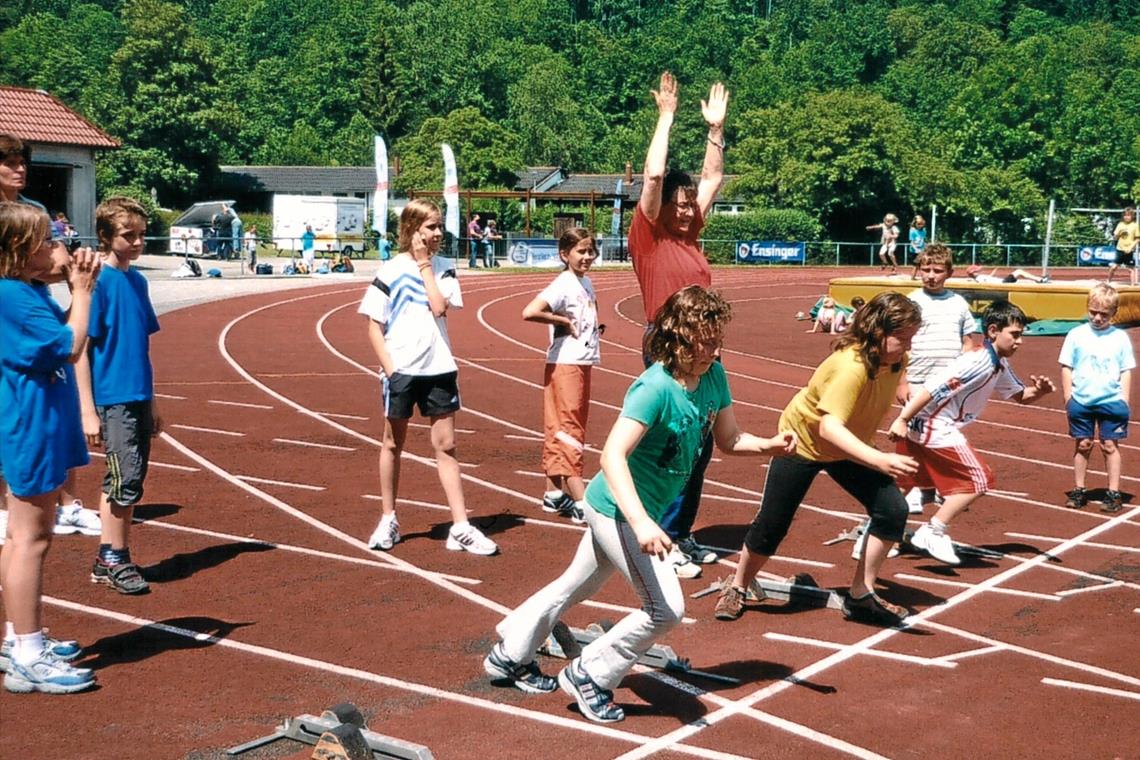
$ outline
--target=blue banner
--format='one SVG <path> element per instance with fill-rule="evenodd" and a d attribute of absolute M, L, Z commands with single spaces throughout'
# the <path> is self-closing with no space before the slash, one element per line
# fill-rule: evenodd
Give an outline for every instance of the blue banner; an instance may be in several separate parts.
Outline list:
<path fill-rule="evenodd" d="M 562 267 L 563 263 L 558 252 L 558 241 L 548 238 L 525 238 L 523 239 L 512 239 L 509 250 L 508 257 L 512 264 L 531 267 Z"/>
<path fill-rule="evenodd" d="M 1116 249 L 1112 246 L 1090 246 L 1082 247 L 1078 252 L 1077 260 L 1078 266 L 1106 266 L 1114 263 L 1116 255 Z"/>
<path fill-rule="evenodd" d="M 806 259 L 806 245 L 802 242 L 768 241 L 738 241 L 736 245 L 736 262 L 747 264 L 772 263 L 796 263 L 803 264 Z"/>

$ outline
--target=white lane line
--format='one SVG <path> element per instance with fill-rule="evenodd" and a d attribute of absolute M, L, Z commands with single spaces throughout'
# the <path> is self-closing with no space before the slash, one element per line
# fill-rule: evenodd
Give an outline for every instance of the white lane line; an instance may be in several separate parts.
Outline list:
<path fill-rule="evenodd" d="M 326 412 L 317 412 L 323 416 L 341 419 L 347 419 L 361 421 L 366 421 L 370 419 L 369 417 L 357 415 Z"/>
<path fill-rule="evenodd" d="M 1123 581 L 1113 581 L 1108 583 L 1097 585 L 1058 591 L 1056 595 L 1064 597 L 1095 591 L 1100 591 L 1124 586 Z"/>
<path fill-rule="evenodd" d="M 154 467 L 163 468 L 186 472 L 199 472 L 199 468 L 188 466 L 150 460 L 147 467 Z M 106 458 L 106 454 L 102 452 L 88 451 L 89 455 L 95 457 Z"/>
<path fill-rule="evenodd" d="M 243 481 L 164 432 L 160 437 L 185 456 L 222 479 L 301 521 L 358 549 L 365 554 L 375 556 L 366 543 L 293 507 L 285 502 L 258 488 Z M 446 579 L 438 573 L 421 569 L 402 559 L 385 554 L 380 556 L 382 561 L 401 566 L 407 571 L 460 596 L 505 615 L 509 610 L 504 606 L 473 593 Z"/>
<path fill-rule="evenodd" d="M 273 438 L 273 442 L 290 444 L 307 447 L 327 449 L 346 452 L 352 452 L 357 450 L 353 447 L 350 447 L 330 444 L 326 444 L 300 440 L 283 438 Z"/>
<path fill-rule="evenodd" d="M 408 422 L 409 427 L 418 428 L 428 430 L 432 429 L 429 424 L 410 422 Z M 455 428 L 455 433 L 460 434 L 474 434 L 476 431 L 464 428 Z"/>
<path fill-rule="evenodd" d="M 170 427 L 189 431 L 200 432 L 236 437 L 244 437 L 246 433 L 218 429 L 186 425 L 182 424 L 171 424 Z"/>
<path fill-rule="evenodd" d="M 1137 701 L 1140 701 L 1140 692 L 1122 690 L 1059 679 L 1050 678 L 1046 677 L 1041 679 L 1041 683 L 1056 686 L 1085 691 L 1111 696 L 1120 697 Z"/>
<path fill-rule="evenodd" d="M 544 440 L 543 436 L 525 435 L 504 434 L 503 438 L 515 440 L 521 440 L 529 442 L 543 442 Z"/>
<path fill-rule="evenodd" d="M 614 760 L 633 760 L 646 757 L 673 746 L 764 700 L 781 693 L 841 664 L 916 625 L 923 625 L 951 631 L 955 630 L 932 621 L 934 617 L 969 601 L 980 594 L 1044 564 L 1087 540 L 1114 528 L 1117 521 L 1131 519 L 1140 513 L 1140 508 L 1134 507 L 1108 522 L 1100 524 L 1057 546 L 1049 553 L 1040 555 L 1001 572 L 935 606 L 907 618 L 900 627 L 881 630 L 854 643 L 843 650 L 836 652 L 734 702 L 730 706 L 705 715 L 699 719 L 663 735 L 653 742 Z M 1140 685 L 1140 680 L 1131 677 L 1024 648 L 1007 645 L 1012 650 L 1024 652 L 1030 656 L 1061 662 L 1070 667 L 1099 673 L 1108 677 Z M 962 634 L 988 644 L 1002 643 L 963 631 Z"/>
<path fill-rule="evenodd" d="M 155 520 L 135 518 L 133 523 L 227 540 L 237 543 L 249 543 L 267 546 L 283 551 L 318 557 L 390 571 L 405 572 L 404 568 L 389 563 L 303 547 L 258 539 L 251 536 L 246 537 Z M 449 574 L 440 574 L 452 581 L 469 585 L 478 585 L 482 583 L 481 579 Z"/>
<path fill-rule="evenodd" d="M 269 405 L 221 400 L 211 399 L 206 402 L 208 403 L 218 405 L 232 406 L 244 408 L 248 408 L 266 410 L 271 410 L 275 408 Z"/>
<path fill-rule="evenodd" d="M 145 627 L 198 642 L 221 647 L 335 675 L 353 678 L 391 688 L 470 707 L 477 707 L 516 718 L 523 718 L 592 735 L 638 744 L 649 743 L 653 738 L 588 722 L 576 717 L 564 717 L 479 698 L 473 696 L 387 676 L 257 645 L 242 642 L 118 612 L 89 606 L 45 595 L 42 600 L 57 607 L 109 619 L 133 627 Z M 690 746 L 677 746 L 670 749 L 679 753 L 712 760 L 749 760 L 747 758 Z"/>
<path fill-rule="evenodd" d="M 174 400 L 186 400 L 186 397 L 178 395 L 167 394 L 157 393 L 152 394 L 157 398 L 160 398 Z"/>
<path fill-rule="evenodd" d="M 1114 551 L 1140 553 L 1140 547 L 1136 547 L 1096 542 L 1082 542 L 1080 546 L 1104 549 Z M 1004 534 L 1011 537 L 1047 541 L 1059 541 L 1063 539 L 1051 537 L 1041 535 L 1016 532 L 1007 532 Z"/>
<path fill-rule="evenodd" d="M 943 656 L 937 659 L 948 662 L 957 662 L 961 660 L 973 657 L 985 655 L 997 652 L 1002 652 L 1006 651 L 1006 647 L 999 645 L 992 645 Z"/>
<path fill-rule="evenodd" d="M 928 658 L 880 650 L 867 650 L 861 654 L 868 656 L 894 660 L 929 667 L 955 668 L 956 664 L 952 662 L 943 662 L 936 658 Z M 836 651 L 844 649 L 847 645 L 829 641 L 775 632 L 766 632 L 763 637 L 773 640 L 799 644 Z"/>
<path fill-rule="evenodd" d="M 908 580 L 923 583 L 967 589 L 976 588 L 979 584 L 941 579 L 905 573 L 896 573 L 893 577 L 904 580 Z M 1054 594 L 1050 594 L 995 587 L 984 589 L 988 592 L 1058 602 L 1062 598 Z"/>
<path fill-rule="evenodd" d="M 269 485 L 313 491 L 325 491 L 326 487 L 308 484 L 268 479 L 245 475 L 233 475 L 237 479 L 247 483 L 257 483 L 265 485 Z"/>

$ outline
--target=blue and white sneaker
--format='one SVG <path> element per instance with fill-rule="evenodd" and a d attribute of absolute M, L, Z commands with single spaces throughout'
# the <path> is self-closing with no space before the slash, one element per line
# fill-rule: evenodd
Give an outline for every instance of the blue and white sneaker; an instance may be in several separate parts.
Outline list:
<path fill-rule="evenodd" d="M 8 692 L 23 693 L 39 692 L 49 694 L 66 694 L 78 692 L 92 687 L 96 684 L 94 674 L 90 669 L 76 668 L 52 656 L 49 647 L 45 647 L 37 659 L 27 664 L 21 664 L 14 660 L 11 661 L 2 685 Z"/>
<path fill-rule="evenodd" d="M 520 664 L 507 657 L 503 651 L 501 643 L 498 643 L 484 660 L 484 668 L 486 673 L 494 679 L 502 681 L 509 681 L 514 686 L 522 691 L 533 694 L 550 693 L 557 689 L 558 683 L 555 678 L 542 673 L 535 661 L 525 664 Z"/>
<path fill-rule="evenodd" d="M 624 720 L 624 711 L 613 702 L 613 692 L 599 687 L 581 668 L 580 658 L 576 658 L 566 667 L 559 672 L 558 681 L 563 691 L 575 698 L 583 716 L 594 722 L 603 723 L 614 723 Z"/>
<path fill-rule="evenodd" d="M 65 662 L 70 662 L 82 655 L 82 649 L 76 640 L 60 640 L 50 637 L 45 634 L 44 639 L 45 646 L 55 659 Z M 7 672 L 10 663 L 14 641 L 10 639 L 3 639 L 0 649 L 0 671 Z"/>

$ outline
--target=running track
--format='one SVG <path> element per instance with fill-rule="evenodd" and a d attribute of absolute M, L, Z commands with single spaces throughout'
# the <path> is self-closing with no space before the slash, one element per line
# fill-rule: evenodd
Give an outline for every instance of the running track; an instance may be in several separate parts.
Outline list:
<path fill-rule="evenodd" d="M 696 667 L 743 679 L 741 687 L 638 669 L 616 693 L 629 718 L 607 728 L 584 721 L 562 692 L 536 697 L 489 685 L 480 665 L 501 614 L 565 569 L 582 530 L 539 510 L 543 327 L 521 322 L 519 312 L 551 275 L 465 277 L 466 308 L 448 317 L 465 409 L 456 420 L 468 507 L 504 551 L 491 559 L 443 550 L 448 522 L 425 428 L 410 431 L 399 510 L 405 540 L 388 555 L 364 546 L 377 517 L 378 380 L 357 304 L 363 282 L 215 302 L 166 314 L 153 349 L 165 434 L 156 444 L 146 498 L 131 540 L 155 592 L 140 598 L 121 597 L 86 581 L 95 538 L 59 537 L 48 560 L 45 619 L 58 635 L 80 637 L 101 684 L 94 692 L 68 697 L 0 695 L 2 757 L 97 758 L 222 757 L 225 748 L 271 732 L 282 719 L 350 699 L 363 709 L 373 730 L 430 746 L 437 758 L 844 757 L 1138 757 L 1140 713 L 1140 509 L 1134 503 L 1116 517 L 1058 507 L 1071 483 L 1071 447 L 1058 394 L 1036 408 L 994 402 L 969 434 L 997 472 L 999 488 L 955 524 L 954 539 L 1006 553 L 1004 557 L 947 568 L 927 558 L 905 554 L 884 567 L 883 594 L 919 612 L 905 630 L 883 630 L 845 622 L 836 611 L 762 606 L 730 624 L 711 619 L 715 595 L 688 601 L 689 620 L 665 641 Z M 835 270 L 716 270 L 714 280 L 736 308 L 724 358 L 742 426 L 760 433 L 774 431 L 779 412 L 827 352 L 829 342 L 790 317 L 814 302 Z M 601 369 L 595 371 L 587 470 L 595 472 L 599 448 L 640 365 L 641 306 L 633 276 L 628 271 L 594 273 L 606 330 Z M 856 505 L 826 478 L 818 479 L 770 571 L 780 576 L 809 571 L 824 587 L 845 588 L 852 569 L 848 544 L 821 544 L 860 519 Z M 710 468 L 697 533 L 702 542 L 725 548 L 725 558 L 684 588 L 693 593 L 729 572 L 764 483 L 764 460 L 718 456 Z M 618 578 L 567 617 L 571 625 L 618 617 L 634 599 Z M 1029 338 L 1013 363 L 1020 375 L 1045 373 L 1057 380 L 1058 338 Z M 312 748 L 280 742 L 243 758 L 308 757 Z M 1125 446 L 1125 491 L 1137 492 L 1140 446 Z M 99 470 L 92 466 L 80 476 L 83 495 L 96 493 Z M 1095 455 L 1089 485 L 1103 486 L 1103 463 Z M 553 674 L 562 662 L 543 657 L 543 668 Z"/>

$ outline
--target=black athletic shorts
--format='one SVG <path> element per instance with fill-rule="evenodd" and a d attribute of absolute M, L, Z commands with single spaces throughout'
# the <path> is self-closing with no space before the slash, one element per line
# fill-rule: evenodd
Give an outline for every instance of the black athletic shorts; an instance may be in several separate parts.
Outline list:
<path fill-rule="evenodd" d="M 458 411 L 461 407 L 457 382 L 457 372 L 426 376 L 406 375 L 398 372 L 383 381 L 383 397 L 386 417 L 396 419 L 410 419 L 413 415 L 413 407 L 418 407 L 420 414 L 425 417 L 443 416 Z"/>

